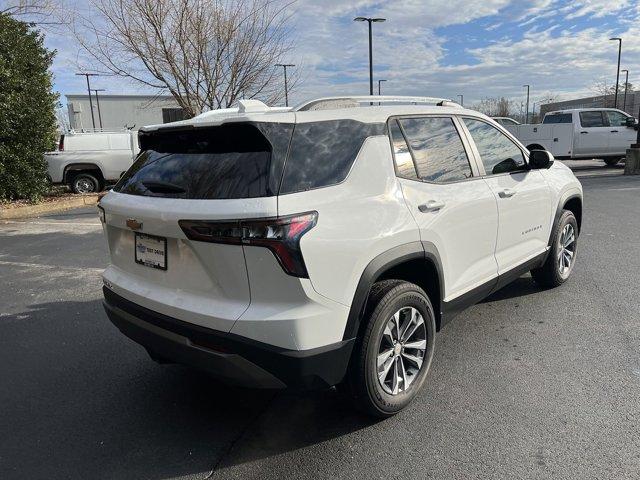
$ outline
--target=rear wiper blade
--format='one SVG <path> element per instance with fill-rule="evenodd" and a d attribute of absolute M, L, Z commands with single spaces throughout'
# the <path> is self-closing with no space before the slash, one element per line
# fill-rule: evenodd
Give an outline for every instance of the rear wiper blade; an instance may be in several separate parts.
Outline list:
<path fill-rule="evenodd" d="M 183 187 L 173 184 L 165 182 L 153 181 L 144 181 L 140 183 L 153 193 L 185 193 L 186 191 Z"/>

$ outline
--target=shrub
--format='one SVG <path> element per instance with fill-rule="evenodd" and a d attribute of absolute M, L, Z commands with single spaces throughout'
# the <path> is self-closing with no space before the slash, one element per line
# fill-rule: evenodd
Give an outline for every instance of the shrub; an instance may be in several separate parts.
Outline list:
<path fill-rule="evenodd" d="M 22 198 L 37 202 L 48 189 L 48 182 L 46 176 L 46 162 L 43 157 L 43 153 L 54 149 L 56 138 L 56 124 L 55 109 L 57 102 L 57 94 L 52 93 L 52 79 L 49 71 L 55 52 L 45 49 L 43 35 L 26 23 L 18 21 L 5 14 L 0 14 L 0 199 L 5 201 Z"/>

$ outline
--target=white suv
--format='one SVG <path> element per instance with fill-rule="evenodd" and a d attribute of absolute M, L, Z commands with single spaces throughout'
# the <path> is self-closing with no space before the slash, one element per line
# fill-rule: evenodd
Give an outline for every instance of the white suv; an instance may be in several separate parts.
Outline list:
<path fill-rule="evenodd" d="M 99 204 L 112 262 L 104 273 L 104 304 L 111 321 L 126 335 L 146 348 L 154 360 L 179 362 L 201 368 L 231 383 L 264 388 L 339 386 L 349 392 L 363 409 L 377 416 L 393 415 L 409 403 L 424 383 L 433 354 L 435 334 L 460 311 L 529 271 L 541 286 L 558 286 L 568 278 L 574 265 L 582 215 L 582 187 L 570 170 L 543 151 L 528 152 L 514 137 L 488 117 L 441 99 L 396 97 L 353 97 L 313 100 L 289 111 L 273 111 L 259 102 L 245 101 L 234 115 L 205 114 L 188 121 L 141 129 L 139 136 L 141 152 L 133 166 Z"/>

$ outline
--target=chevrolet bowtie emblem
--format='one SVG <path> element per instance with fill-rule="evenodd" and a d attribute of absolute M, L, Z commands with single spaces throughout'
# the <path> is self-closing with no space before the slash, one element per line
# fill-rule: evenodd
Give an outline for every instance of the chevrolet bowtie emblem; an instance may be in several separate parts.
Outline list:
<path fill-rule="evenodd" d="M 126 223 L 127 227 L 128 227 L 133 230 L 140 230 L 142 227 L 142 222 L 138 222 L 137 220 L 133 219 L 129 218 L 131 219 L 127 219 Z"/>

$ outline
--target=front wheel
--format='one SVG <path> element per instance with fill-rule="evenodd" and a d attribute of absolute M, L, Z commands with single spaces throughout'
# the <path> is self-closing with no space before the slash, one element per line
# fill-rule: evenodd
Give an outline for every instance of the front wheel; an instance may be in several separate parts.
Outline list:
<path fill-rule="evenodd" d="M 426 378 L 434 352 L 435 317 L 432 305 L 426 293 L 415 284 L 398 280 L 389 280 L 375 283 L 368 302 L 368 324 L 361 337 L 357 341 L 347 377 L 348 387 L 357 407 L 369 414 L 382 418 L 392 416 L 407 406 L 418 393 Z"/>
<path fill-rule="evenodd" d="M 531 274 L 535 282 L 544 287 L 555 287 L 560 285 L 568 279 L 574 267 L 577 253 L 578 227 L 576 219 L 573 213 L 568 210 L 564 210 L 552 233 L 552 244 L 547 258 L 542 267 L 532 270 Z"/>
<path fill-rule="evenodd" d="M 615 157 L 613 158 L 605 158 L 604 161 L 607 166 L 613 166 L 617 164 L 618 164 L 621 159 L 620 157 Z"/>

